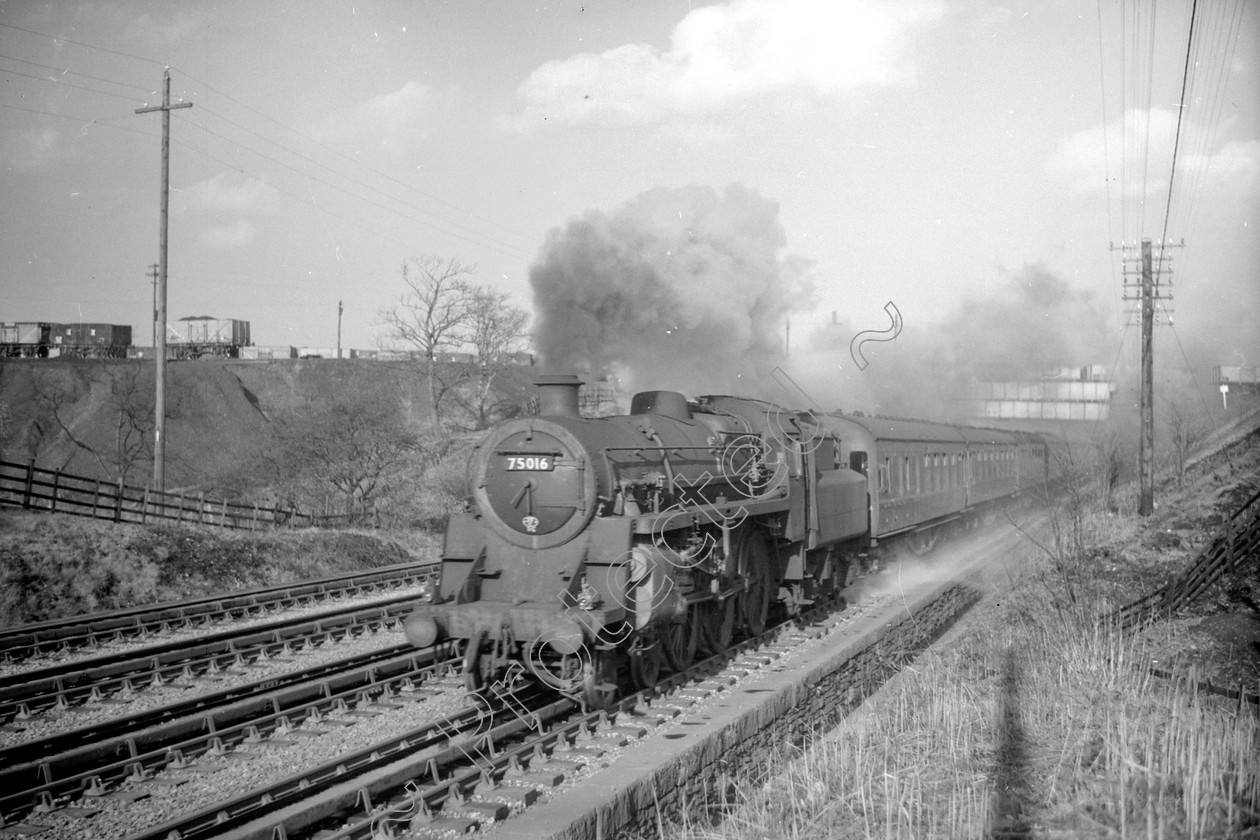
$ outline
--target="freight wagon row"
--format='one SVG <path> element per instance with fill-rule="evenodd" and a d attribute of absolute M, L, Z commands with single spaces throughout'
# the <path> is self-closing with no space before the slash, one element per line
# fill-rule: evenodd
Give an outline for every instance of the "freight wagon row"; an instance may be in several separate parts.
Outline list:
<path fill-rule="evenodd" d="M 62 324 L 39 322 L 0 323 L 0 358 L 38 358 L 63 357 L 152 359 L 155 353 L 153 346 L 133 346 L 131 326 L 95 323 Z M 167 359 L 232 358 L 255 360 L 338 358 L 338 350 L 332 348 L 253 345 L 249 321 L 190 315 L 167 326 Z M 424 357 L 417 351 L 340 349 L 340 358 L 391 361 L 420 361 Z M 444 364 L 477 364 L 477 357 L 473 353 L 448 352 L 439 354 L 437 361 Z M 532 367 L 535 358 L 528 351 L 507 354 L 508 364 Z"/>
<path fill-rule="evenodd" d="M 131 343 L 131 326 L 97 323 L 84 323 L 62 324 L 38 322 L 17 322 L 13 323 L 0 323 L 0 356 L 41 358 L 53 356 L 124 358 Z"/>
<path fill-rule="evenodd" d="M 13 322 L 0 324 L 0 357 L 21 358 L 75 357 L 90 358 L 126 358 L 134 355 L 131 326 L 100 323 L 81 323 Z M 219 319 L 206 316 L 189 316 L 167 326 L 168 357 L 176 359 L 199 358 L 205 356 L 237 358 L 241 349 L 251 344 L 249 322 L 235 319 Z"/>

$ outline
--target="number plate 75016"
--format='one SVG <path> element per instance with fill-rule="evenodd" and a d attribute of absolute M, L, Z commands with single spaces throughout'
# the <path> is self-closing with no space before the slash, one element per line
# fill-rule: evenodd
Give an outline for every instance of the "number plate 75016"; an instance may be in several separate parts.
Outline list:
<path fill-rule="evenodd" d="M 507 455 L 503 457 L 506 471 L 550 471 L 554 470 L 555 458 L 550 455 Z"/>

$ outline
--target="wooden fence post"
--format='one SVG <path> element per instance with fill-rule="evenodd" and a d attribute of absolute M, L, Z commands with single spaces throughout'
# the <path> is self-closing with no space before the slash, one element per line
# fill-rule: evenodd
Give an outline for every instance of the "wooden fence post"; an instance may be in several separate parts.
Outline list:
<path fill-rule="evenodd" d="M 115 495 L 114 516 L 114 521 L 117 523 L 122 521 L 121 518 L 123 495 L 123 489 L 124 487 L 122 478 L 120 477 L 117 483 L 117 490 Z"/>
<path fill-rule="evenodd" d="M 141 524 L 147 524 L 147 518 L 150 495 L 150 489 L 146 487 L 142 499 Z"/>
<path fill-rule="evenodd" d="M 62 473 L 60 467 L 55 473 L 52 488 L 52 496 L 49 509 L 51 513 L 56 511 L 59 486 Z"/>
<path fill-rule="evenodd" d="M 92 517 L 96 519 L 100 496 L 100 482 L 99 478 L 95 480 L 95 485 L 93 497 Z"/>
<path fill-rule="evenodd" d="M 33 488 L 34 459 L 30 459 L 28 463 L 27 468 L 23 498 L 23 508 L 29 510 L 31 505 L 31 496 Z"/>
<path fill-rule="evenodd" d="M 1233 520 L 1232 516 L 1226 515 L 1226 533 L 1225 537 L 1227 550 L 1228 568 L 1231 574 L 1235 571 L 1234 533 Z"/>

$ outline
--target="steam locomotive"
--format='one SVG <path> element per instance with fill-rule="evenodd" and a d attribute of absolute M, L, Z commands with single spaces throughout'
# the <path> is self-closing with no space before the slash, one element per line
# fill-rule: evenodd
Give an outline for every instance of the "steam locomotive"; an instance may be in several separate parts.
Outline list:
<path fill-rule="evenodd" d="M 612 701 L 626 673 L 636 688 L 655 684 L 663 668 L 682 670 L 697 656 L 726 649 L 736 632 L 761 633 L 773 609 L 793 613 L 816 600 L 833 598 L 871 563 L 879 544 L 896 539 L 923 553 L 946 531 L 973 526 L 1013 499 L 1045 485 L 1049 464 L 1045 441 L 1034 435 L 914 421 L 793 410 L 761 400 L 709 395 L 690 401 L 677 391 L 646 391 L 634 396 L 629 414 L 587 420 L 578 411 L 579 378 L 552 375 L 539 380 L 540 415 L 510 420 L 491 431 L 469 458 L 467 510 L 452 515 L 445 538 L 440 581 L 404 623 L 408 640 L 421 647 L 449 639 L 463 647 L 463 672 L 470 691 L 529 677 L 597 709 Z"/>

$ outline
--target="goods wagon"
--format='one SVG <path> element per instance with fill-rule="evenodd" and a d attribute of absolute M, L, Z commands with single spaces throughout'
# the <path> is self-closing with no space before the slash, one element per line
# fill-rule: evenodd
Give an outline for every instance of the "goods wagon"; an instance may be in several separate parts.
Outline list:
<path fill-rule="evenodd" d="M 209 316 L 188 316 L 168 326 L 168 354 L 170 358 L 191 359 L 206 357 L 238 358 L 241 348 L 250 345 L 250 322 L 236 319 L 222 319 Z"/>

